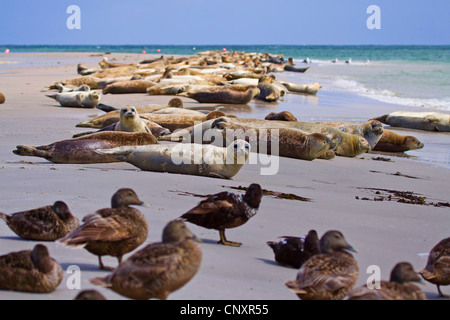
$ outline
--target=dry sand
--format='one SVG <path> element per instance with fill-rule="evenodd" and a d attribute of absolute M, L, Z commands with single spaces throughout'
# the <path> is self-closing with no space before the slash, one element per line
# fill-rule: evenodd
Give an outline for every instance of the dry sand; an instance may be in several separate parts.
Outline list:
<path fill-rule="evenodd" d="M 277 199 L 267 196 L 263 198 L 259 212 L 244 226 L 226 231 L 230 240 L 244 242 L 240 248 L 217 245 L 218 232 L 189 224 L 190 229 L 203 240 L 202 247 L 204 258 L 200 271 L 187 285 L 171 295 L 169 299 L 195 300 L 200 299 L 298 300 L 296 296 L 285 287 L 284 282 L 295 278 L 297 270 L 281 266 L 274 262 L 273 252 L 265 243 L 286 235 L 304 236 L 311 229 L 316 229 L 320 235 L 331 229 L 342 230 L 347 240 L 359 251 L 355 256 L 361 269 L 358 285 L 363 285 L 369 276 L 365 271 L 369 265 L 379 265 L 382 279 L 388 279 L 391 269 L 399 261 L 410 261 L 417 271 L 426 265 L 426 255 L 437 242 L 449 236 L 450 208 L 406 204 L 393 201 L 363 201 L 362 197 L 375 198 L 375 192 L 363 188 L 372 188 L 410 191 L 426 197 L 429 202 L 449 202 L 450 171 L 444 167 L 400 157 L 394 157 L 388 162 L 372 160 L 379 155 L 366 154 L 357 158 L 342 158 L 308 161 L 280 158 L 280 171 L 274 176 L 260 176 L 261 164 L 247 165 L 231 180 L 224 180 L 193 176 L 143 172 L 126 163 L 81 165 L 53 164 L 41 158 L 15 156 L 12 152 L 18 144 L 41 145 L 68 138 L 86 129 L 74 128 L 76 124 L 101 111 L 94 109 L 79 109 L 61 108 L 40 90 L 55 80 L 77 77 L 74 59 L 84 59 L 89 67 L 95 67 L 101 57 L 92 57 L 88 54 L 53 54 L 53 59 L 59 59 L 62 65 L 45 67 L 4 70 L 0 74 L 0 91 L 6 95 L 6 103 L 0 106 L 0 183 L 1 187 L 0 212 L 11 213 L 50 204 L 57 200 L 65 201 L 73 213 L 80 218 L 101 208 L 109 206 L 112 194 L 119 188 L 132 187 L 142 200 L 150 204 L 151 208 L 142 208 L 150 227 L 148 242 L 160 241 L 162 229 L 168 221 L 179 216 L 197 204 L 201 199 L 181 194 L 177 191 L 208 194 L 229 190 L 228 186 L 245 186 L 256 183 L 269 190 L 290 193 L 309 198 L 311 202 Z M 108 274 L 99 270 L 96 257 L 81 249 L 71 249 L 51 242 L 45 244 L 53 257 L 66 269 L 72 264 L 81 267 L 81 289 L 97 288 L 109 299 L 123 298 L 108 290 L 90 284 L 89 279 Z M 323 103 L 315 105 L 302 96 L 290 96 L 288 102 L 302 104 L 302 114 L 309 118 L 326 116 L 340 120 L 343 112 L 354 112 L 356 121 L 398 110 L 398 106 L 383 105 L 375 113 L 354 108 L 343 110 Z M 0 299 L 73 299 L 79 291 L 66 288 L 68 273 L 60 286 L 52 294 L 34 294 L 0 291 Z M 137 105 L 166 104 L 171 97 L 153 97 L 142 94 L 127 95 L 104 95 L 102 103 L 120 106 L 127 104 Z M 19 239 L 2 221 L 0 227 L 0 254 L 32 248 L 36 242 Z M 252 103 L 241 115 L 282 110 L 283 102 L 274 106 Z M 423 288 L 429 299 L 438 299 L 436 286 L 426 283 Z M 108 257 L 104 260 L 107 265 L 116 266 L 116 259 Z M 200 106 L 195 101 L 183 98 L 187 106 Z M 429 142 L 434 140 L 435 135 L 423 134 Z M 137 61 L 143 59 L 141 55 L 127 55 Z M 448 135 L 438 136 L 448 144 Z M 443 287 L 444 294 L 450 292 L 448 287 Z M 126 55 L 115 55 L 119 59 Z M 27 59 L 34 59 L 30 53 Z M 392 175 L 399 172 L 404 175 Z"/>

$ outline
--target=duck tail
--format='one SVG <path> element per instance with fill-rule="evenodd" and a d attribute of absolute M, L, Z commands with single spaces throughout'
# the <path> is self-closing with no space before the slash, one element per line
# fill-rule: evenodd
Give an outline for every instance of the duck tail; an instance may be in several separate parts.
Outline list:
<path fill-rule="evenodd" d="M 94 278 L 89 280 L 92 284 L 97 285 L 103 287 L 111 287 L 111 285 L 108 281 L 108 277 L 102 277 L 104 278 L 98 277 L 100 278 Z"/>
<path fill-rule="evenodd" d="M 297 294 L 305 294 L 308 293 L 304 290 L 300 288 L 301 284 L 298 280 L 290 280 L 292 281 L 287 281 L 285 284 L 290 290 Z"/>
<path fill-rule="evenodd" d="M 9 217 L 7 214 L 0 212 L 0 219 L 5 220 L 3 221 L 7 222 Z"/>

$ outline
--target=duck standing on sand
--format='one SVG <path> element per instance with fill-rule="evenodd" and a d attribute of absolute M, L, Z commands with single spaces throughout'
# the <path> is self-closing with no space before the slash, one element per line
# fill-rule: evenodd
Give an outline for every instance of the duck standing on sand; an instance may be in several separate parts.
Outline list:
<path fill-rule="evenodd" d="M 202 259 L 202 252 L 198 243 L 200 241 L 187 227 L 183 221 L 179 220 L 173 220 L 167 224 L 163 231 L 162 242 L 150 244 L 133 254 L 126 260 L 119 264 L 118 268 L 110 275 L 104 278 L 96 278 L 91 280 L 92 284 L 105 286 L 117 293 L 129 298 L 134 299 L 146 300 L 152 298 L 167 299 L 168 295 L 179 289 L 192 279 L 198 271 L 200 267 Z"/>
<path fill-rule="evenodd" d="M 338 231 L 333 230 L 325 233 L 320 240 L 320 249 L 321 253 L 313 256 L 303 264 L 298 273 L 296 280 L 286 282 L 286 286 L 295 293 L 303 300 L 342 300 L 355 285 L 359 275 L 359 269 L 356 260 L 348 251 L 357 252 L 347 242 L 342 233 Z"/>
<path fill-rule="evenodd" d="M 72 215 L 66 203 L 57 200 L 53 205 L 38 208 L 21 212 L 14 213 L 9 215 L 0 212 L 0 219 L 4 220 L 12 231 L 22 238 L 27 240 L 46 241 L 54 241 L 66 235 L 66 234 L 80 225 L 80 220 Z"/>
<path fill-rule="evenodd" d="M 112 270 L 112 268 L 105 267 L 102 262 L 101 257 L 105 255 L 116 257 L 120 263 L 123 255 L 135 249 L 139 246 L 147 239 L 148 231 L 148 226 L 145 217 L 139 210 L 129 207 L 131 205 L 146 205 L 138 197 L 132 189 L 124 188 L 117 191 L 113 196 L 111 202 L 111 208 L 101 209 L 92 214 L 88 215 L 83 218 L 83 224 L 65 236 L 57 241 L 69 247 L 83 247 L 91 253 L 98 256 L 100 269 L 107 270 Z"/>
<path fill-rule="evenodd" d="M 299 237 L 283 236 L 283 241 L 276 242 L 268 241 L 267 245 L 271 247 L 275 255 L 275 260 L 281 265 L 291 267 L 298 269 L 311 257 L 316 254 L 320 253 L 319 243 L 319 239 L 316 230 L 310 230 L 307 236 L 303 239 Z"/>
<path fill-rule="evenodd" d="M 369 289 L 366 285 L 350 292 L 346 300 L 428 300 L 421 288 L 420 288 L 411 282 L 421 282 L 420 278 L 414 270 L 412 265 L 407 262 L 402 262 L 397 264 L 393 269 L 390 276 L 390 281 L 380 281 L 380 289 Z"/>
<path fill-rule="evenodd" d="M 450 296 L 442 293 L 439 286 L 445 286 L 450 285 L 450 237 L 448 237 L 439 242 L 430 252 L 426 267 L 418 273 L 427 281 L 437 286 L 438 292 L 441 297 L 449 298 Z"/>
<path fill-rule="evenodd" d="M 221 192 L 210 196 L 206 199 L 202 201 L 195 207 L 184 214 L 180 218 L 197 225 L 205 228 L 218 230 L 220 235 L 220 239 L 219 243 L 232 246 L 240 246 L 243 244 L 239 242 L 228 241 L 225 236 L 225 229 L 235 228 L 244 224 L 257 213 L 263 194 L 260 184 L 251 184 L 244 196 L 228 192 Z"/>
<path fill-rule="evenodd" d="M 24 292 L 41 293 L 49 293 L 54 291 L 61 282 L 63 278 L 63 271 L 60 265 L 53 259 L 49 255 L 48 249 L 44 245 L 38 244 L 31 250 L 27 250 L 16 252 L 12 252 L 6 255 L 0 256 L 0 290 L 8 290 Z"/>

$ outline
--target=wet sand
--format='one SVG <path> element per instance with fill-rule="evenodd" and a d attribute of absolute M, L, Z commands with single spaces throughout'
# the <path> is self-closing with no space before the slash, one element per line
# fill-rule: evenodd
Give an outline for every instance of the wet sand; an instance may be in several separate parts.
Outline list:
<path fill-rule="evenodd" d="M 202 299 L 297 300 L 296 296 L 285 287 L 284 283 L 295 278 L 297 270 L 277 265 L 271 249 L 265 243 L 286 235 L 303 236 L 311 229 L 316 229 L 320 235 L 331 229 L 341 230 L 348 241 L 358 252 L 355 256 L 359 264 L 360 274 L 357 285 L 363 285 L 369 276 L 366 272 L 368 266 L 379 265 L 382 279 L 388 279 L 392 266 L 401 261 L 410 261 L 417 271 L 425 266 L 427 254 L 436 243 L 449 236 L 450 208 L 408 204 L 391 201 L 373 201 L 373 197 L 379 197 L 388 193 L 376 194 L 376 189 L 411 191 L 426 198 L 426 202 L 449 202 L 450 170 L 444 166 L 402 157 L 386 156 L 390 161 L 377 161 L 378 154 L 365 154 L 356 158 L 337 157 L 331 160 L 304 161 L 279 157 L 280 168 L 275 176 L 260 176 L 261 164 L 248 164 L 231 180 L 182 175 L 144 172 L 126 163 L 77 165 L 73 164 L 53 164 L 41 158 L 16 156 L 12 152 L 18 144 L 41 145 L 68 138 L 87 129 L 75 128 L 76 124 L 101 111 L 94 109 L 61 108 L 55 101 L 45 97 L 41 89 L 57 80 L 76 77 L 75 59 L 87 59 L 87 67 L 95 67 L 102 57 L 90 57 L 88 53 L 51 54 L 62 63 L 53 66 L 0 70 L 0 91 L 6 95 L 6 103 L 0 106 L 0 183 L 1 187 L 0 212 L 12 213 L 50 204 L 57 200 L 65 201 L 73 213 L 80 218 L 101 208 L 108 207 L 113 193 L 119 188 L 132 187 L 142 200 L 150 204 L 151 208 L 139 208 L 146 216 L 150 228 L 148 242 L 160 241 L 162 229 L 168 221 L 178 217 L 198 203 L 201 199 L 181 193 L 209 194 L 233 190 L 229 188 L 259 183 L 264 189 L 295 194 L 313 200 L 309 202 L 264 197 L 257 215 L 243 226 L 227 231 L 228 240 L 244 242 L 240 248 L 217 245 L 218 232 L 188 224 L 189 228 L 202 239 L 203 260 L 201 270 L 187 285 L 171 295 L 169 299 L 192 300 Z M 303 120 L 351 120 L 358 122 L 392 111 L 413 109 L 381 103 L 351 95 L 320 92 L 318 97 L 287 95 L 285 100 L 273 105 L 252 101 L 248 106 L 231 108 L 237 116 L 260 118 L 272 111 L 280 111 L 298 108 L 297 118 Z M 112 291 L 89 284 L 89 279 L 109 274 L 98 269 L 97 258 L 82 249 L 71 249 L 52 242 L 45 244 L 53 257 L 66 269 L 73 264 L 81 268 L 81 289 L 97 289 L 109 299 L 123 299 Z M 157 104 L 166 105 L 171 96 L 125 95 L 104 95 L 101 102 L 119 107 L 129 104 L 137 106 Z M 70 275 L 66 273 L 62 284 L 52 294 L 34 294 L 0 291 L 0 299 L 73 299 L 79 290 L 70 290 L 66 284 Z M 32 248 L 38 242 L 21 240 L 0 221 L 0 254 Z M 424 154 L 435 152 L 427 147 L 437 141 L 435 148 L 445 153 L 445 146 L 449 144 L 449 135 L 423 132 L 416 132 L 425 143 Z M 435 285 L 425 283 L 422 287 L 429 299 L 439 299 Z M 138 62 L 148 56 L 129 54 L 126 61 Z M 186 107 L 204 107 L 190 99 L 183 98 Z M 103 261 L 110 266 L 115 266 L 117 260 L 106 256 Z M 126 55 L 112 54 L 120 62 Z M 442 287 L 443 292 L 449 294 L 449 287 Z M 33 54 L 27 54 L 28 59 L 33 60 Z M 14 55 L 9 55 L 6 60 L 13 60 Z"/>

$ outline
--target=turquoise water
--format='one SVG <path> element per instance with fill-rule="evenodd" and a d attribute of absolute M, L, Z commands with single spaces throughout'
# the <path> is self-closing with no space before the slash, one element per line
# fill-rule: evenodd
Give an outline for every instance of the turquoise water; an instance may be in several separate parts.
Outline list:
<path fill-rule="evenodd" d="M 0 47 L 0 53 L 9 48 L 11 53 L 36 52 L 99 52 L 140 53 L 144 50 L 149 54 L 178 54 L 185 55 L 208 50 L 221 50 L 225 48 L 229 51 L 264 52 L 277 54 L 281 53 L 288 57 L 293 57 L 297 65 L 304 65 L 303 60 L 307 58 L 311 59 L 310 68 L 305 74 L 296 74 L 293 82 L 318 81 L 324 86 L 323 90 L 350 92 L 384 102 L 416 107 L 423 107 L 441 110 L 450 111 L 450 46 L 319 46 L 253 45 L 249 46 L 237 45 L 210 46 L 204 45 L 125 45 L 47 46 L 43 45 L 23 46 L 10 46 L 4 45 Z M 0 58 L 4 59 L 7 54 L 0 54 Z M 351 59 L 351 63 L 345 63 Z M 337 59 L 336 63 L 331 62 Z"/>

